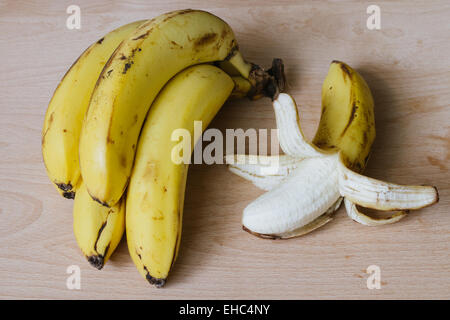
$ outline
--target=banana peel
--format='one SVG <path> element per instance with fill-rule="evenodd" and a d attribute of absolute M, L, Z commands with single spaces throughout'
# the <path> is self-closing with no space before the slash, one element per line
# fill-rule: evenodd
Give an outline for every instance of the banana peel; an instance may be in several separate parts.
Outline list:
<path fill-rule="evenodd" d="M 280 161 L 274 158 L 264 160 L 273 166 L 249 165 L 242 161 L 238 164 L 236 159 L 247 160 L 251 157 L 258 159 L 258 156 L 226 156 L 225 160 L 231 171 L 250 181 L 267 192 L 252 202 L 244 209 L 242 221 L 244 230 L 265 239 L 285 239 L 308 233 L 331 221 L 331 213 L 338 209 L 343 198 L 348 216 L 359 223 L 370 226 L 378 226 L 398 222 L 411 210 L 416 210 L 436 203 L 439 199 L 437 188 L 432 186 L 407 186 L 390 183 L 363 176 L 362 172 L 367 164 L 373 142 L 375 138 L 374 101 L 369 88 L 361 75 L 343 62 L 333 61 L 322 88 L 322 115 L 313 143 L 306 140 L 300 126 L 300 119 L 295 101 L 289 94 L 281 93 L 273 100 L 280 145 L 285 154 Z M 359 211 L 357 206 L 392 212 L 391 216 L 381 219 L 375 219 Z"/>

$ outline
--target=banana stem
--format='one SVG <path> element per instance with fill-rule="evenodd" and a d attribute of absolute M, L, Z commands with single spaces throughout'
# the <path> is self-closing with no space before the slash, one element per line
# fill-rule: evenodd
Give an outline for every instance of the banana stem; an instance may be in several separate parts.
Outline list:
<path fill-rule="evenodd" d="M 284 92 L 286 81 L 284 71 L 284 65 L 282 60 L 277 58 L 273 59 L 271 68 L 266 70 L 256 64 L 246 61 L 238 50 L 235 50 L 231 56 L 218 64 L 223 70 L 232 76 L 240 75 L 249 81 L 250 85 L 249 89 L 246 95 L 250 100 L 256 100 L 267 96 L 273 100 L 277 98 L 280 92 Z"/>

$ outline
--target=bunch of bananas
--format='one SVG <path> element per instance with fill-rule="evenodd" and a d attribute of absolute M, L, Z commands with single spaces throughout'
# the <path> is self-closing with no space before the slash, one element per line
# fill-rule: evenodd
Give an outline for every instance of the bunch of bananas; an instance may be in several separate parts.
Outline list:
<path fill-rule="evenodd" d="M 331 221 L 333 212 L 338 209 L 343 199 L 347 213 L 353 220 L 368 226 L 378 226 L 396 222 L 403 218 L 409 211 L 431 205 L 438 201 L 437 187 L 427 186 L 404 186 L 372 179 L 361 175 L 367 163 L 375 136 L 374 103 L 370 90 L 362 76 L 346 64 L 338 61 L 333 61 L 322 88 L 322 112 L 320 122 L 313 143 L 308 142 L 303 135 L 299 122 L 299 116 L 295 100 L 289 95 L 283 92 L 273 99 L 273 103 L 279 135 L 280 146 L 286 155 L 279 156 L 258 156 L 232 155 L 225 157 L 231 171 L 248 180 L 267 192 L 248 205 L 244 210 L 242 223 L 245 230 L 259 237 L 273 239 L 286 239 L 306 234 Z M 393 212 L 390 216 L 377 219 L 360 211 L 357 206 L 384 211 Z"/>
<path fill-rule="evenodd" d="M 116 248 L 126 229 L 129 252 L 140 273 L 151 283 L 159 287 L 163 286 L 177 255 L 180 242 L 184 196 L 188 164 L 176 164 L 170 157 L 177 142 L 171 140 L 172 131 L 182 128 L 188 130 L 193 138 L 194 120 L 202 121 L 204 129 L 229 97 L 248 97 L 252 99 L 275 96 L 284 85 L 282 61 L 275 59 L 271 69 L 265 70 L 254 64 L 246 62 L 241 55 L 232 29 L 222 20 L 208 12 L 195 10 L 182 10 L 167 13 L 150 20 L 130 23 L 109 33 L 88 48 L 77 60 L 62 79 L 51 100 L 46 113 L 42 134 L 42 152 L 48 175 L 58 191 L 66 198 L 75 199 L 73 212 L 74 230 L 77 242 L 83 253 L 94 267 L 101 269 Z"/>

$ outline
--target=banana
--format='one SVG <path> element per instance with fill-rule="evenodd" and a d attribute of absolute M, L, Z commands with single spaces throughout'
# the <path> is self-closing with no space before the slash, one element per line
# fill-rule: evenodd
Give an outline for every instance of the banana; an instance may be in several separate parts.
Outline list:
<path fill-rule="evenodd" d="M 125 201 L 122 200 L 116 205 L 111 208 L 107 208 L 96 202 L 90 197 L 84 184 L 80 182 L 80 186 L 76 193 L 75 198 L 73 212 L 73 227 L 76 240 L 81 250 L 91 265 L 98 269 L 102 268 L 116 248 L 122 238 L 125 228 Z"/>
<path fill-rule="evenodd" d="M 357 172 L 362 172 L 366 166 L 372 145 L 376 135 L 375 129 L 374 102 L 371 92 L 367 84 L 360 74 L 344 63 L 339 61 L 333 61 L 330 66 L 329 72 L 322 86 L 322 112 L 318 128 L 312 143 L 323 150 L 340 150 L 345 164 L 349 168 Z"/>
<path fill-rule="evenodd" d="M 122 42 L 106 64 L 96 84 L 82 130 L 79 149 L 81 172 L 89 193 L 95 200 L 106 206 L 112 206 L 120 199 L 128 184 L 133 164 L 138 137 L 146 115 L 153 101 L 160 90 L 175 74 L 192 65 L 226 60 L 252 85 L 251 96 L 274 95 L 273 90 L 266 91 L 267 87 L 273 88 L 274 77 L 281 74 L 275 74 L 272 67 L 270 74 L 257 66 L 246 62 L 240 54 L 232 29 L 222 20 L 207 12 L 195 10 L 182 10 L 164 14 L 141 25 L 128 38 Z"/>
<path fill-rule="evenodd" d="M 330 208 L 339 198 L 337 164 L 336 155 L 314 158 L 309 158 L 305 159 L 299 163 L 297 168 L 280 184 L 266 193 L 262 195 L 252 202 L 244 209 L 242 221 L 243 226 L 255 233 L 270 235 L 281 237 L 282 233 L 289 232 L 302 227 L 311 222 Z"/>
<path fill-rule="evenodd" d="M 123 40 L 144 21 L 136 21 L 112 31 L 89 47 L 76 61 L 65 75 L 56 89 L 46 112 L 42 134 L 42 149 L 43 159 L 50 179 L 64 197 L 73 199 L 80 179 L 78 148 L 82 124 L 95 84 L 102 69 L 109 58 L 118 45 Z"/>
<path fill-rule="evenodd" d="M 289 238 L 305 234 L 330 221 L 330 214 L 338 209 L 343 197 L 348 216 L 356 221 L 369 226 L 383 225 L 399 221 L 411 210 L 419 209 L 436 203 L 439 199 L 437 188 L 429 186 L 403 186 L 366 177 L 360 174 L 365 168 L 375 136 L 373 101 L 369 88 L 361 76 L 346 64 L 337 61 L 333 61 L 322 89 L 322 114 L 318 130 L 313 144 L 306 140 L 300 128 L 298 111 L 294 99 L 286 93 L 280 93 L 273 101 L 281 148 L 290 157 L 299 158 L 294 169 L 281 171 L 281 177 L 277 177 L 277 181 L 265 188 L 267 184 L 262 184 L 262 188 L 269 190 L 251 203 L 244 209 L 242 222 L 244 230 L 264 238 L 277 239 Z M 395 211 L 391 216 L 384 219 L 371 218 L 358 210 L 356 205 L 383 211 Z M 265 170 L 264 166 L 252 165 L 251 172 Z M 240 175 L 255 183 L 252 174 Z M 230 164 L 230 169 L 235 172 L 235 165 Z M 226 157 L 226 162 L 231 163 L 231 157 Z M 239 166 L 249 172 L 249 167 Z"/>
<path fill-rule="evenodd" d="M 186 129 L 192 138 L 194 130 L 194 121 L 202 121 L 204 130 L 232 92 L 234 85 L 233 81 L 225 72 L 214 66 L 205 64 L 191 67 L 183 71 L 170 80 L 155 100 L 148 114 L 140 136 L 134 165 L 127 193 L 126 212 L 126 230 L 129 252 L 140 274 L 155 286 L 160 287 L 164 285 L 170 270 L 176 259 L 180 242 L 185 188 L 188 164 L 174 162 L 173 154 L 181 151 L 175 147 L 179 144 L 171 139 L 175 129 Z M 188 151 L 190 156 L 196 141 L 190 141 L 191 150 L 182 150 L 183 154 Z"/>

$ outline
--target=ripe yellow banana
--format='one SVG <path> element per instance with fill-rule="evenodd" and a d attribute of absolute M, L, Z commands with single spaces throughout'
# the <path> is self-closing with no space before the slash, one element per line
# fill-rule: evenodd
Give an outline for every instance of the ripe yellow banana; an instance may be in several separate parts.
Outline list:
<path fill-rule="evenodd" d="M 322 114 L 316 134 L 313 140 L 314 144 L 324 150 L 340 150 L 345 164 L 349 168 L 357 172 L 362 172 L 366 165 L 372 145 L 376 135 L 375 130 L 374 101 L 370 90 L 367 84 L 360 74 L 344 63 L 339 61 L 333 61 L 330 66 L 329 72 L 322 86 Z"/>
<path fill-rule="evenodd" d="M 119 44 L 123 40 L 144 21 L 138 21 L 123 26 L 111 32 L 90 46 L 76 61 L 65 75 L 56 89 L 46 112 L 42 134 L 42 150 L 44 162 L 50 179 L 64 197 L 73 199 L 80 179 L 78 148 L 82 124 L 95 84 L 102 69 L 113 52 Z"/>
<path fill-rule="evenodd" d="M 197 65 L 183 71 L 170 80 L 155 100 L 149 112 L 138 143 L 136 157 L 127 193 L 126 212 L 126 230 L 129 252 L 140 273 L 152 284 L 160 287 L 164 285 L 169 272 L 176 258 L 180 241 L 185 187 L 188 165 L 184 163 L 176 164 L 171 156 L 179 143 L 171 139 L 175 129 L 184 129 L 190 132 L 189 140 L 194 136 L 194 121 L 202 121 L 203 131 L 232 92 L 234 84 L 231 78 L 219 68 L 211 65 Z M 192 149 L 182 151 L 191 153 L 196 141 L 189 141 Z"/>
<path fill-rule="evenodd" d="M 234 160 L 245 157 L 239 156 L 225 158 L 232 171 L 249 180 L 268 191 L 247 206 L 243 214 L 243 226 L 246 231 L 264 238 L 289 238 L 305 234 L 326 223 L 331 220 L 330 214 L 339 208 L 343 197 L 348 215 L 356 221 L 369 226 L 374 226 L 397 222 L 410 210 L 428 206 L 438 201 L 438 193 L 436 187 L 426 186 L 404 186 L 372 179 L 359 174 L 365 167 L 375 135 L 373 100 L 369 88 L 361 76 L 347 65 L 341 62 L 333 61 L 322 89 L 322 114 L 314 145 L 306 140 L 300 128 L 298 111 L 294 99 L 286 93 L 280 93 L 273 102 L 279 136 L 280 146 L 287 155 L 276 161 L 269 159 L 273 166 L 261 165 L 236 164 Z M 384 211 L 395 211 L 392 216 L 385 219 L 374 219 L 359 211 L 356 205 Z M 254 177 L 254 172 L 258 172 L 258 178 Z M 278 173 L 275 178 L 273 172 Z"/>
<path fill-rule="evenodd" d="M 118 204 L 110 208 L 107 208 L 96 202 L 89 195 L 84 184 L 80 182 L 80 187 L 76 192 L 73 211 L 73 228 L 77 243 L 91 265 L 98 269 L 102 268 L 118 245 L 122 237 L 125 230 L 125 200 L 120 200 Z"/>
<path fill-rule="evenodd" d="M 164 14 L 143 24 L 125 40 L 121 43 L 104 68 L 94 91 L 82 130 L 79 148 L 81 172 L 88 191 L 95 200 L 106 206 L 114 205 L 118 201 L 125 190 L 128 183 L 133 164 L 138 137 L 145 117 L 153 101 L 160 90 L 175 74 L 192 65 L 227 60 L 254 88 L 251 93 L 257 97 L 268 87 L 272 88 L 269 81 L 272 77 L 253 64 L 245 62 L 240 53 L 232 30 L 224 21 L 205 11 L 183 10 Z"/>

